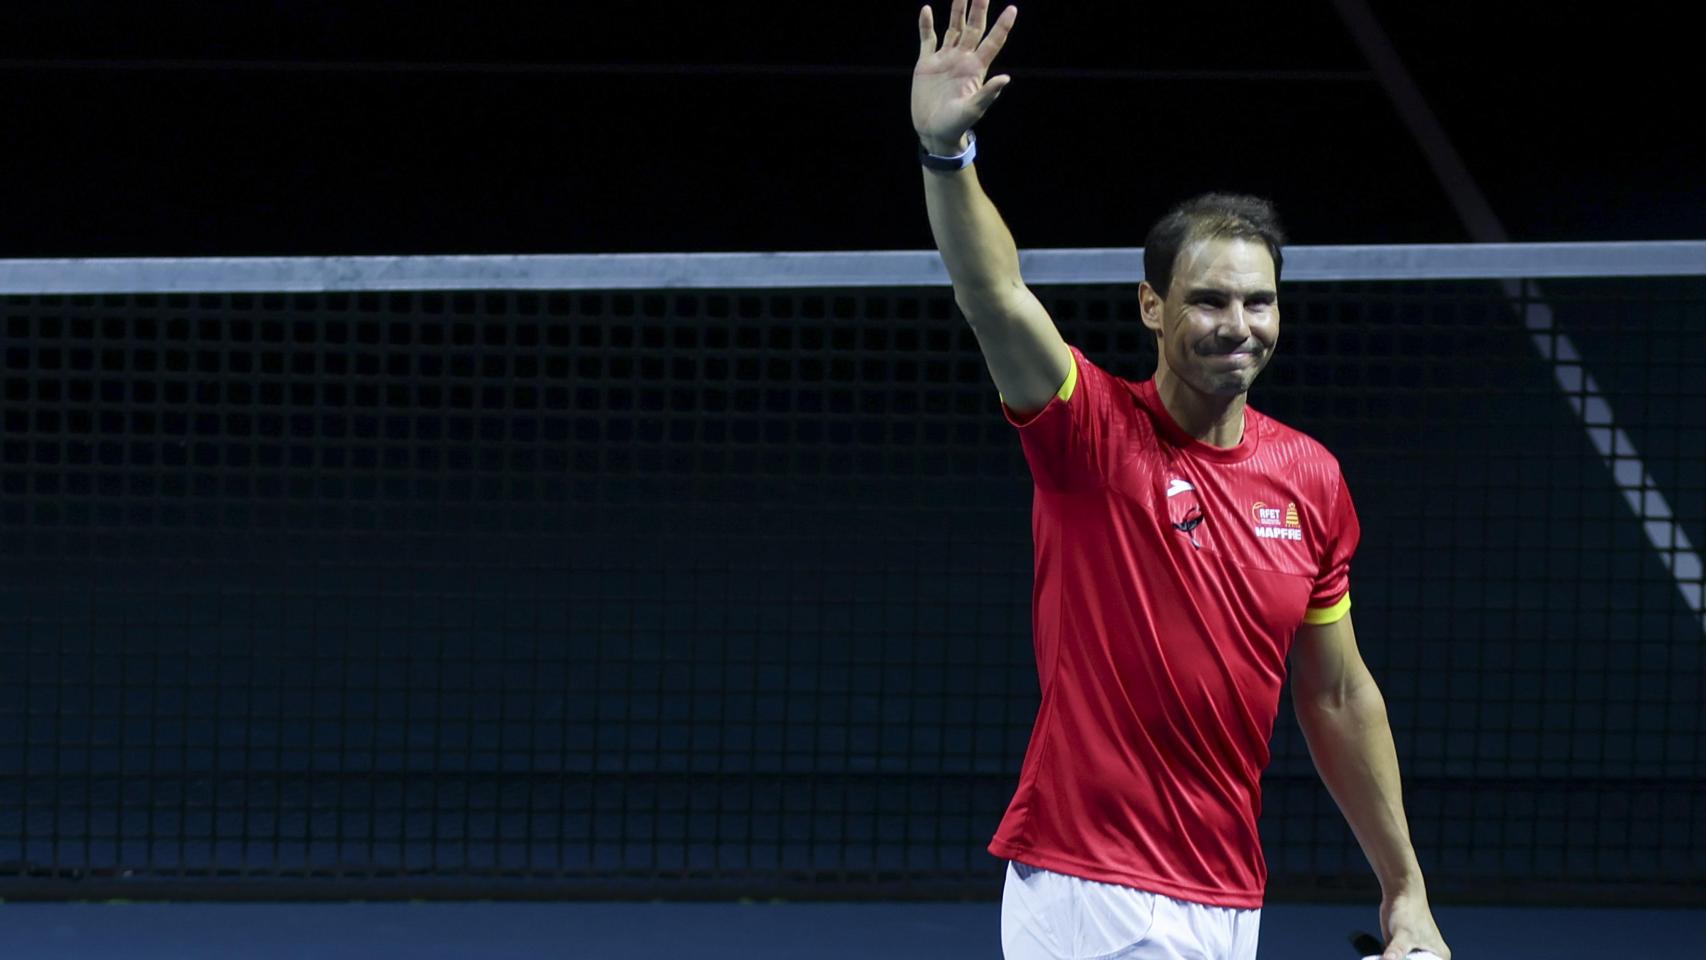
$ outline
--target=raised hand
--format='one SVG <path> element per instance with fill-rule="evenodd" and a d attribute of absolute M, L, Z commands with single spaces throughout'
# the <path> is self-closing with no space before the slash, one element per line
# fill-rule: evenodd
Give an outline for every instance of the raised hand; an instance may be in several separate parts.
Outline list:
<path fill-rule="evenodd" d="M 984 114 L 1011 78 L 1006 74 L 985 79 L 990 66 L 1007 39 L 1018 12 L 1015 6 L 1005 8 L 985 36 L 989 0 L 954 0 L 953 0 L 945 32 L 938 47 L 931 6 L 923 6 L 919 17 L 920 51 L 913 78 L 911 101 L 912 120 L 920 140 L 930 152 L 945 155 L 957 154 L 965 145 L 963 136 Z"/>

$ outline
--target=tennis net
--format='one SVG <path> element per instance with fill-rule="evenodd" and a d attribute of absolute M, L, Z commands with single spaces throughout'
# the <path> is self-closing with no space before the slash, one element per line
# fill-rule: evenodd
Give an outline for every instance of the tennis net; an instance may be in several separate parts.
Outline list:
<path fill-rule="evenodd" d="M 1013 788 L 1038 695 L 1029 637 L 1029 476 L 933 253 L 0 262 L 5 377 L 0 443 L 0 893 L 9 896 L 996 896 L 999 866 L 983 849 Z M 1392 711 L 1417 846 L 1436 898 L 1702 902 L 1706 869 L 1706 631 L 1700 551 L 1706 528 L 1706 243 L 1288 249 L 1283 343 L 1252 402 L 1325 442 L 1341 459 L 1365 525 L 1354 576 L 1359 634 Z M 1276 898 L 1366 893 L 1372 880 L 1282 706 L 1262 824 Z M 1137 250 L 1027 251 L 1025 270 L 1070 342 L 1117 374 L 1147 377 L 1154 351 L 1136 316 Z"/>

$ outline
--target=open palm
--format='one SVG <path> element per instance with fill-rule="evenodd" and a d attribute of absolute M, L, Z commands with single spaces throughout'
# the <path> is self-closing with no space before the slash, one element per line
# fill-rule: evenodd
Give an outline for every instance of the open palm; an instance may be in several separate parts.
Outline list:
<path fill-rule="evenodd" d="M 990 66 L 1007 39 L 1017 14 L 1017 8 L 1008 5 L 985 35 L 989 0 L 954 0 L 953 0 L 946 29 L 938 46 L 931 6 L 923 6 L 919 18 L 920 52 L 913 76 L 911 109 L 914 126 L 922 142 L 933 152 L 957 152 L 956 143 L 982 116 L 1010 79 L 1007 74 L 985 79 Z"/>

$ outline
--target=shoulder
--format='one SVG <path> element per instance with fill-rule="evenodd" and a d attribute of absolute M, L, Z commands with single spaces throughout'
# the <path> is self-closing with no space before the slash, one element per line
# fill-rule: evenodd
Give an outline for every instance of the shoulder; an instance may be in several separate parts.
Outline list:
<path fill-rule="evenodd" d="M 1135 381 L 1114 373 L 1096 364 L 1076 346 L 1069 346 L 1076 366 L 1075 377 L 1079 389 L 1086 386 L 1100 395 L 1098 399 L 1115 401 L 1109 405 L 1116 411 L 1135 413 L 1143 406 L 1142 402 L 1149 381 Z"/>
<path fill-rule="evenodd" d="M 1135 389 L 1141 385 L 1137 382 L 1132 381 L 1111 372 L 1098 365 L 1085 354 L 1078 346 L 1069 344 L 1069 348 L 1079 368 L 1080 376 L 1091 376 L 1110 384 L 1116 384 L 1122 387 Z"/>
<path fill-rule="evenodd" d="M 1296 497 L 1296 504 L 1305 519 L 1304 525 L 1313 529 L 1314 542 L 1348 544 L 1354 549 L 1360 527 L 1353 498 L 1338 459 L 1324 444 L 1305 433 L 1264 415 L 1261 423 L 1264 439 L 1259 453 L 1266 461 L 1261 471 Z"/>
<path fill-rule="evenodd" d="M 1306 433 L 1248 407 L 1248 414 L 1254 415 L 1262 440 L 1261 452 L 1266 470 L 1291 476 L 1302 481 L 1315 481 L 1311 486 L 1319 485 L 1320 493 L 1335 494 L 1343 479 L 1342 469 L 1338 458 L 1322 443 Z"/>

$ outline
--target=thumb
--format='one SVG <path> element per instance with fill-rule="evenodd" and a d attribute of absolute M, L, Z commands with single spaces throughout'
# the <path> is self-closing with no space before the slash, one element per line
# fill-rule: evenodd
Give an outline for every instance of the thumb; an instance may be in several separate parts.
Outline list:
<path fill-rule="evenodd" d="M 984 83 L 976 95 L 974 101 L 976 110 L 980 114 L 988 110 L 1011 80 L 1010 75 L 1003 74 L 989 79 Z"/>

